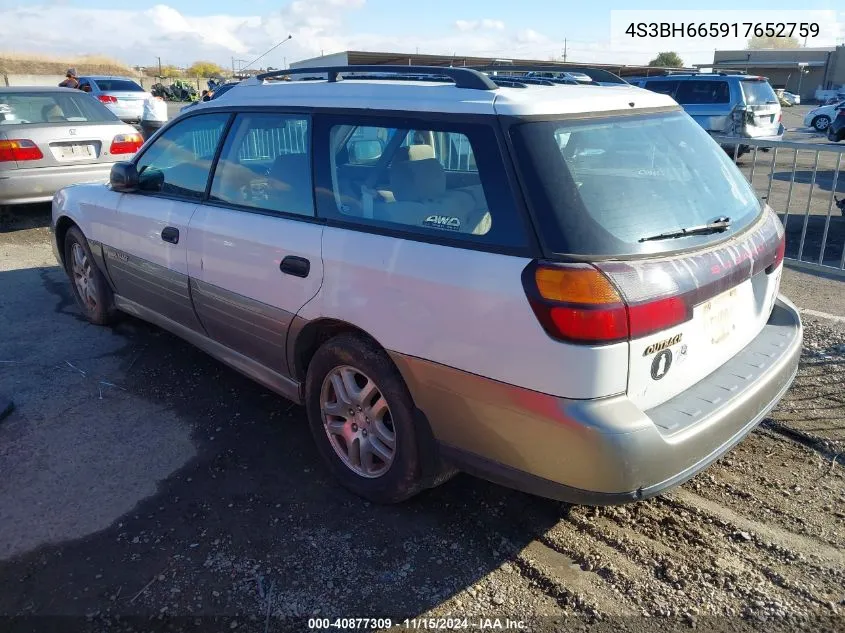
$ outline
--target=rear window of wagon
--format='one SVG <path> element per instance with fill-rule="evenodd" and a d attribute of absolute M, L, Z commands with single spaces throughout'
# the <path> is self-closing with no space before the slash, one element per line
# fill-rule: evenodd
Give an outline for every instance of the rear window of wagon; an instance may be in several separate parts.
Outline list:
<path fill-rule="evenodd" d="M 522 179 L 546 249 L 559 254 L 606 257 L 656 254 L 698 247 L 722 241 L 751 225 L 761 212 L 761 206 L 748 182 L 728 156 L 692 118 L 682 111 L 571 120 L 534 121 L 513 125 L 511 134 Z M 641 238 L 707 223 L 726 215 L 732 220 L 729 231 L 642 243 Z"/>

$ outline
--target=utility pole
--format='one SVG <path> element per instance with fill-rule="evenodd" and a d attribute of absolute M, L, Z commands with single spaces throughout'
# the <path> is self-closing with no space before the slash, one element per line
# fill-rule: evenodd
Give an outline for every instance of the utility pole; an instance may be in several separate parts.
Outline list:
<path fill-rule="evenodd" d="M 159 57 L 157 57 L 158 63 L 159 73 L 159 77 L 162 77 L 162 71 L 161 58 Z"/>
<path fill-rule="evenodd" d="M 566 63 L 567 59 L 567 40 L 565 37 L 564 41 L 564 45 L 563 58 L 564 63 Z"/>
<path fill-rule="evenodd" d="M 234 78 L 235 72 L 235 59 L 232 55 L 231 61 L 232 65 L 232 74 Z"/>

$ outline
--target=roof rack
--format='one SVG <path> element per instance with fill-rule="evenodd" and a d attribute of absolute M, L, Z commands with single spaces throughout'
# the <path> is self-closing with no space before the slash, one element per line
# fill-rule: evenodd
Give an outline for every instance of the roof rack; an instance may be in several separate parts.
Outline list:
<path fill-rule="evenodd" d="M 489 77 L 474 69 L 453 67 L 382 65 L 361 65 L 359 66 L 331 66 L 287 69 L 263 73 L 256 76 L 257 80 L 263 80 L 294 75 L 312 74 L 326 74 L 329 82 L 336 82 L 343 78 L 341 73 L 372 73 L 402 75 L 404 79 L 415 75 L 429 77 L 433 81 L 437 77 L 445 77 L 453 80 L 458 88 L 485 90 L 496 90 L 497 86 Z M 382 80 L 387 77 L 377 77 Z"/>
<path fill-rule="evenodd" d="M 513 73 L 536 72 L 563 73 L 570 72 L 586 74 L 594 81 L 604 81 L 610 83 L 616 83 L 625 84 L 627 82 L 619 76 L 605 69 L 595 68 L 588 65 L 571 65 L 551 64 L 544 65 L 540 64 L 518 65 L 506 65 L 496 64 L 473 66 L 471 68 L 483 72 L 504 72 Z"/>

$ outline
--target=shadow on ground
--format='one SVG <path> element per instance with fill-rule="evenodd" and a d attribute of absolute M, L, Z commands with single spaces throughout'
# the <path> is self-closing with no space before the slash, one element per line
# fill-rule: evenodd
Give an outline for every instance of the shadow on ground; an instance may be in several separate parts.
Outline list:
<path fill-rule="evenodd" d="M 18 205 L 10 207 L 0 205 L 0 233 L 10 232 L 43 227 L 49 227 L 51 214 L 51 203 L 41 203 L 43 204 L 22 205 Z"/>

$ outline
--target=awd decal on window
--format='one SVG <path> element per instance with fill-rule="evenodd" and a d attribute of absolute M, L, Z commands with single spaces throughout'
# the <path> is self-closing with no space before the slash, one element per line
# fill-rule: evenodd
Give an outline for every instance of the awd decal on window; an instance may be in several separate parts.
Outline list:
<path fill-rule="evenodd" d="M 441 215 L 430 215 L 424 220 L 423 225 L 434 228 L 439 228 L 454 231 L 459 231 L 461 226 L 460 219 L 456 217 L 445 216 Z"/>

